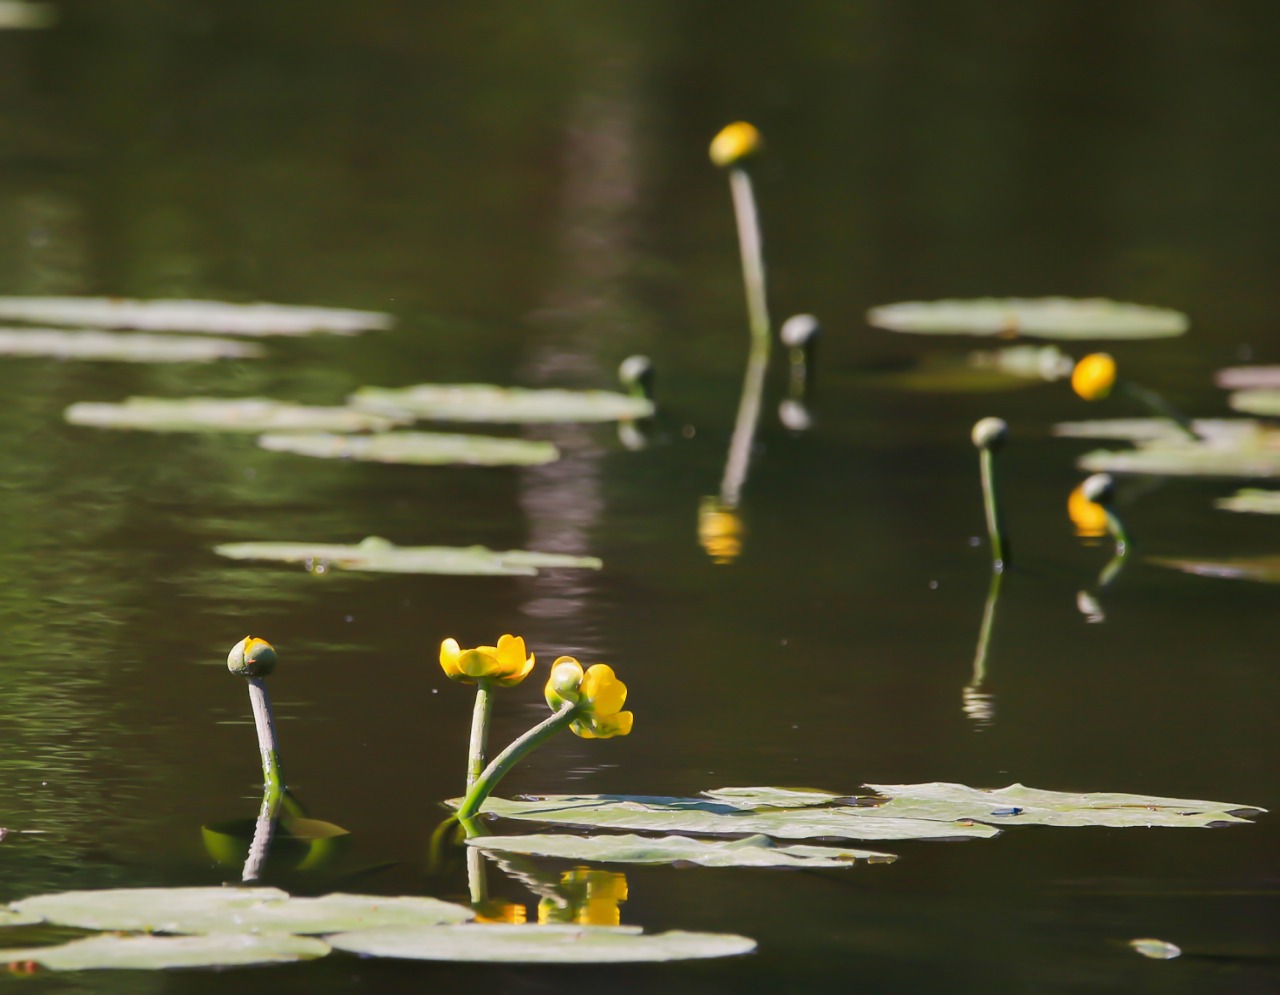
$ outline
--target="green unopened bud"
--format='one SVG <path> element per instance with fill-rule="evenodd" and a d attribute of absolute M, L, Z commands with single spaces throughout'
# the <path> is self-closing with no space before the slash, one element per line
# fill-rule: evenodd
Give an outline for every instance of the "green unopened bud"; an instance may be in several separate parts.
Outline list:
<path fill-rule="evenodd" d="M 972 431 L 972 441 L 977 448 L 996 450 L 1002 445 L 1008 435 L 1008 426 L 1002 419 L 994 417 L 988 417 L 982 419 L 975 424 Z"/>
<path fill-rule="evenodd" d="M 245 677 L 267 677 L 274 671 L 277 661 L 277 655 L 273 647 L 264 639 L 248 636 L 233 647 L 228 656 L 227 663 L 228 668 L 232 673 Z"/>
<path fill-rule="evenodd" d="M 585 673 L 578 660 L 570 656 L 561 656 L 553 662 L 549 678 L 544 690 L 544 694 L 549 707 L 556 712 L 566 703 L 578 704 L 581 700 L 580 685 Z"/>

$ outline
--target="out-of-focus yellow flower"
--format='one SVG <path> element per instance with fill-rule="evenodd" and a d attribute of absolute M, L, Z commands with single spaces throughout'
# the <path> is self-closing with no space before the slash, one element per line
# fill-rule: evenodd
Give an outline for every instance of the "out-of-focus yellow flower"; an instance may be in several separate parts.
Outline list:
<path fill-rule="evenodd" d="M 534 666 L 535 658 L 531 653 L 526 656 L 525 641 L 520 637 L 505 634 L 498 641 L 497 646 L 482 646 L 463 650 L 454 638 L 447 638 L 441 644 L 439 658 L 443 670 L 449 678 L 464 683 L 475 683 L 482 679 L 498 686 L 507 687 L 519 684 Z"/>
<path fill-rule="evenodd" d="M 1091 401 L 1103 399 L 1109 395 L 1116 381 L 1116 363 L 1111 355 L 1104 353 L 1095 353 L 1084 357 L 1076 364 L 1071 377 L 1072 388 L 1083 399 Z"/>
<path fill-rule="evenodd" d="M 562 898 L 541 898 L 538 907 L 538 924 L 559 923 L 575 923 L 580 925 L 617 926 L 621 923 L 620 904 L 627 900 L 629 891 L 625 873 L 581 868 L 577 868 L 561 874 L 561 884 L 557 890 Z"/>
<path fill-rule="evenodd" d="M 561 656 L 554 661 L 545 691 L 546 703 L 557 712 L 567 702 L 576 705 L 578 710 L 570 724 L 571 731 L 583 738 L 607 738 L 629 734 L 633 724 L 633 714 L 628 711 L 621 711 L 627 695 L 626 686 L 618 680 L 612 668 L 605 664 L 594 664 L 584 672 L 579 662 L 571 656 Z"/>
<path fill-rule="evenodd" d="M 523 925 L 527 922 L 528 915 L 526 906 L 519 903 L 512 903 L 493 900 L 481 903 L 475 907 L 475 916 L 474 921 L 478 923 Z"/>
<path fill-rule="evenodd" d="M 744 527 L 741 517 L 734 508 L 722 504 L 717 498 L 707 497 L 700 502 L 698 518 L 698 535 L 700 544 L 715 564 L 729 564 L 738 557 L 742 551 Z"/>
<path fill-rule="evenodd" d="M 248 636 L 233 647 L 228 656 L 227 663 L 228 668 L 232 673 L 246 677 L 266 677 L 274 671 L 277 663 L 277 655 L 270 643 L 264 639 Z"/>
<path fill-rule="evenodd" d="M 725 127 L 715 136 L 710 145 L 709 154 L 712 162 L 719 167 L 733 166 L 743 159 L 755 154 L 760 149 L 761 139 L 759 131 L 752 125 L 746 122 L 735 122 Z"/>
<path fill-rule="evenodd" d="M 1068 515 L 1076 530 L 1078 536 L 1092 538 L 1105 536 L 1108 526 L 1106 509 L 1101 505 L 1085 496 L 1082 484 L 1071 492 L 1068 502 Z"/>

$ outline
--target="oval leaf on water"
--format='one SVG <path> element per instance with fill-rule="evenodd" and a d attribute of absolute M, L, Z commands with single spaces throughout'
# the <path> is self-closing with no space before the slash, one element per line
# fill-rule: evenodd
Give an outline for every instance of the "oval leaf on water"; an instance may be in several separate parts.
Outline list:
<path fill-rule="evenodd" d="M 681 836 L 645 837 L 634 835 L 603 835 L 591 837 L 569 835 L 536 834 L 510 837 L 490 836 L 469 838 L 467 844 L 489 852 L 522 854 L 582 861 L 647 864 L 690 863 L 712 867 L 850 867 L 859 859 L 874 863 L 887 863 L 898 859 L 893 854 L 828 846 L 778 845 L 767 837 L 758 835 L 739 840 L 704 841 Z"/>
<path fill-rule="evenodd" d="M 258 935 L 235 933 L 189 936 L 130 936 L 108 935 L 90 937 L 55 946 L 0 950 L 0 963 L 33 961 L 53 971 L 105 969 L 155 970 L 206 967 L 223 967 L 308 960 L 326 956 L 331 951 L 329 945 L 315 938 L 283 934 Z"/>
<path fill-rule="evenodd" d="M 368 956 L 441 961 L 493 963 L 601 963 L 656 962 L 741 955 L 755 950 L 755 940 L 731 934 L 694 933 L 675 931 L 645 936 L 627 928 L 545 925 L 471 924 L 427 929 L 392 929 L 364 930 L 327 937 L 331 947 Z"/>
<path fill-rule="evenodd" d="M 1142 956 L 1152 959 L 1166 960 L 1177 958 L 1182 952 L 1178 946 L 1170 942 L 1152 938 L 1142 938 L 1129 940 L 1129 946 Z"/>
<path fill-rule="evenodd" d="M 225 333 L 249 336 L 294 336 L 320 332 L 345 336 L 390 327 L 393 319 L 388 314 L 355 310 L 256 303 L 246 304 L 197 300 L 135 300 L 118 298 L 62 297 L 0 297 L 0 319 L 28 323 L 198 333 Z"/>
<path fill-rule="evenodd" d="M 1221 369 L 1215 376 L 1215 385 L 1230 390 L 1271 389 L 1280 389 L 1280 366 L 1241 366 Z"/>
<path fill-rule="evenodd" d="M 645 398 L 599 390 L 577 391 L 558 389 L 505 388 L 491 385 L 469 384 L 459 385 L 423 384 L 399 389 L 363 387 L 348 398 L 351 404 L 361 409 L 392 414 L 408 414 L 421 419 L 448 421 L 506 423 L 590 422 L 642 419 L 654 414 L 654 404 Z"/>
<path fill-rule="evenodd" d="M 28 2 L 28 0 L 0 0 L 0 29 L 38 29 L 50 27 L 57 22 L 56 8 L 52 3 L 40 2 Z"/>
<path fill-rule="evenodd" d="M 370 537 L 356 545 L 280 542 L 250 542 L 218 545 L 215 550 L 219 555 L 238 560 L 260 560 L 307 564 L 310 570 L 320 565 L 338 567 L 353 571 L 446 575 L 535 576 L 540 569 L 561 568 L 601 569 L 603 563 L 597 558 L 528 551 L 493 551 L 481 546 L 465 547 L 400 547 L 377 537 Z"/>
<path fill-rule="evenodd" d="M 829 792 L 805 788 L 767 787 L 732 787 L 703 791 L 703 796 L 741 808 L 756 809 L 773 807 L 782 808 L 794 808 L 832 804 L 842 797 Z"/>
<path fill-rule="evenodd" d="M 1094 450 L 1078 458 L 1077 465 L 1088 472 L 1127 473 L 1161 476 L 1228 477 L 1267 479 L 1280 476 L 1280 449 L 1266 449 L 1251 445 L 1233 448 L 1210 444 L 1170 442 L 1154 442 L 1133 450 L 1119 451 Z"/>
<path fill-rule="evenodd" d="M 1106 440 L 1129 441 L 1137 443 L 1166 442 L 1183 447 L 1193 447 L 1199 444 L 1189 438 L 1175 422 L 1166 418 L 1122 418 L 1057 423 L 1053 429 L 1053 435 L 1061 437 Z M 1197 419 L 1192 422 L 1192 427 L 1201 438 L 1227 448 L 1239 448 L 1266 441 L 1269 436 L 1274 437 L 1274 431 L 1254 419 Z"/>
<path fill-rule="evenodd" d="M 100 428 L 170 432 L 224 432 L 257 433 L 274 430 L 322 430 L 348 432 L 386 431 L 398 423 L 393 419 L 343 407 L 309 406 L 263 398 L 194 398 L 176 399 L 133 397 L 120 404 L 80 402 L 67 407 L 64 418 L 71 424 Z"/>
<path fill-rule="evenodd" d="M 1188 321 L 1185 315 L 1170 309 L 1095 299 L 1044 298 L 1038 299 L 985 299 L 928 302 L 905 302 L 875 307 L 868 312 L 868 323 L 893 331 L 917 333 L 1024 336 L 1058 339 L 1140 339 L 1179 336 L 1187 331 Z"/>
<path fill-rule="evenodd" d="M 277 433 L 260 436 L 259 445 L 269 450 L 330 459 L 348 459 L 395 464 L 432 465 L 540 465 L 559 459 L 559 450 L 549 442 L 470 435 L 409 432 L 389 432 L 371 436 L 360 436 L 319 433 Z"/>
<path fill-rule="evenodd" d="M 0 355 L 23 357 L 45 357 L 69 360 L 153 363 L 206 362 L 227 358 L 255 358 L 263 355 L 263 350 L 257 345 L 237 340 L 213 337 L 192 337 L 121 333 L 101 331 L 70 331 L 54 329 L 33 328 L 29 329 L 0 329 Z"/>
<path fill-rule="evenodd" d="M 1217 559 L 1202 559 L 1167 557 L 1148 557 L 1146 562 L 1198 576 L 1226 579 L 1245 580 L 1264 583 L 1280 583 L 1280 555 L 1264 555 L 1251 557 L 1233 557 Z"/>
<path fill-rule="evenodd" d="M 1233 410 L 1248 414 L 1270 417 L 1280 416 L 1280 388 L 1273 388 L 1265 389 L 1238 390 L 1228 396 L 1228 404 Z"/>
<path fill-rule="evenodd" d="M 1280 490 L 1257 488 L 1242 488 L 1230 497 L 1215 500 L 1215 507 L 1233 512 L 1263 514 L 1280 514 Z"/>
<path fill-rule="evenodd" d="M 901 370 L 868 373 L 858 377 L 858 382 L 871 387 L 882 387 L 924 393 L 984 393 L 1018 389 L 1070 376 L 1074 362 L 1055 346 L 1018 345 L 996 350 L 978 351 L 962 354 L 925 355 L 917 365 Z"/>
<path fill-rule="evenodd" d="M 25 913 L 6 907 L 0 907 L 0 927 L 24 925 L 38 923 L 43 921 L 41 916 L 31 913 Z"/>

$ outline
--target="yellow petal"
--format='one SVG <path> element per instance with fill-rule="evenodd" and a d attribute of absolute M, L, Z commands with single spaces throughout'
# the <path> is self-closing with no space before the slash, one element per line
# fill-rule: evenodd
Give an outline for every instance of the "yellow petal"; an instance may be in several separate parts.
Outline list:
<path fill-rule="evenodd" d="M 1108 353 L 1094 353 L 1083 358 L 1076 365 L 1072 373 L 1071 382 L 1073 390 L 1085 400 L 1099 400 L 1107 397 L 1115 383 L 1117 373 L 1115 361 Z"/>
<path fill-rule="evenodd" d="M 526 658 L 526 647 L 523 638 L 504 634 L 498 641 L 497 654 L 501 664 L 501 675 L 495 680 L 500 686 L 507 687 L 519 684 L 533 668 L 535 661 L 534 655 L 529 653 Z"/>
<path fill-rule="evenodd" d="M 456 639 L 448 638 L 441 643 L 439 655 L 439 661 L 446 675 L 452 679 L 457 680 L 462 676 L 458 666 L 458 661 L 461 654 L 461 649 Z"/>
<path fill-rule="evenodd" d="M 627 690 L 625 684 L 618 680 L 612 668 L 605 664 L 595 664 L 588 669 L 581 683 L 581 691 L 592 712 L 597 716 L 604 717 L 616 714 L 622 707 L 626 700 Z"/>
<path fill-rule="evenodd" d="M 1107 512 L 1101 504 L 1089 500 L 1084 494 L 1081 486 L 1077 486 L 1071 493 L 1068 502 L 1068 515 L 1075 527 L 1077 534 L 1082 537 L 1101 537 L 1107 533 Z"/>
<path fill-rule="evenodd" d="M 501 673 L 501 667 L 495 647 L 487 646 L 483 646 L 463 651 L 458 662 L 459 671 L 468 678 L 489 678 Z"/>

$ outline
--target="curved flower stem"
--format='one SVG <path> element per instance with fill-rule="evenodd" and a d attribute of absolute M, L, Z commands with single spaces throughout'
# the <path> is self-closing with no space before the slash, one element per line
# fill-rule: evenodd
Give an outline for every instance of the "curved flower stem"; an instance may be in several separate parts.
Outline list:
<path fill-rule="evenodd" d="M 477 814 L 482 805 L 508 771 L 513 767 L 529 752 L 568 724 L 578 710 L 578 705 L 567 702 L 561 709 L 516 739 L 493 760 L 470 788 L 456 813 L 456 818 L 463 824 Z"/>
<path fill-rule="evenodd" d="M 985 514 L 990 539 L 994 573 L 1001 573 L 1009 564 L 1008 542 L 1006 538 L 997 500 L 994 467 L 994 454 L 990 446 L 983 446 L 980 451 L 980 465 Z"/>
<path fill-rule="evenodd" d="M 472 720 L 466 786 L 469 791 L 485 768 L 488 735 L 493 703 L 492 692 L 489 681 L 482 678 L 477 680 L 477 688 Z"/>
<path fill-rule="evenodd" d="M 1196 431 L 1189 417 L 1174 407 L 1156 392 L 1140 385 L 1122 378 L 1117 383 L 1123 393 L 1154 411 L 1160 415 L 1173 421 L 1192 441 L 1199 442 L 1204 441 L 1203 437 Z"/>
<path fill-rule="evenodd" d="M 263 679 L 251 676 L 247 681 L 260 749 L 264 779 L 264 808 L 269 801 L 274 807 L 285 791 L 279 756 L 278 742 L 276 736 L 272 710 Z"/>

